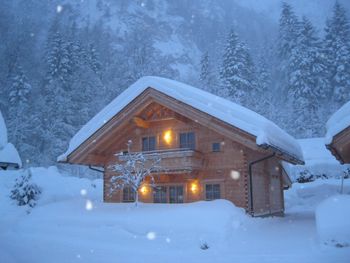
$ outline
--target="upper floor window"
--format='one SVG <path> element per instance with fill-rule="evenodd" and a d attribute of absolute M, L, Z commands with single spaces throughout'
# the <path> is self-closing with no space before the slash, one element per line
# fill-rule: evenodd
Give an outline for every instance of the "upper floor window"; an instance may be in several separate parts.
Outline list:
<path fill-rule="evenodd" d="M 212 152 L 220 152 L 221 148 L 221 144 L 217 142 L 216 142 L 212 144 Z"/>
<path fill-rule="evenodd" d="M 152 151 L 156 150 L 156 140 L 154 136 L 151 136 L 147 137 L 143 137 L 142 140 L 142 151 Z"/>
<path fill-rule="evenodd" d="M 185 133 L 180 133 L 180 148 L 188 148 L 194 150 L 195 148 L 195 133 L 193 132 L 189 132 Z"/>

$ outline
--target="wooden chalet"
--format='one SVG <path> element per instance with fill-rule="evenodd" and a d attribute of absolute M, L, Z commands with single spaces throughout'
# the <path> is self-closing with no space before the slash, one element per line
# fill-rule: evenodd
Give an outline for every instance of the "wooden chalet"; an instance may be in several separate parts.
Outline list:
<path fill-rule="evenodd" d="M 326 146 L 341 164 L 350 164 L 350 101 L 344 105 L 336 112 L 332 116 L 327 123 Z"/>
<path fill-rule="evenodd" d="M 140 191 L 140 201 L 148 203 L 176 203 L 193 202 L 202 200 L 227 199 L 237 206 L 245 208 L 247 212 L 254 216 L 275 214 L 282 214 L 284 210 L 283 190 L 291 186 L 291 181 L 282 168 L 281 161 L 297 164 L 303 164 L 303 159 L 299 145 L 293 138 L 267 119 L 234 103 L 201 90 L 175 81 L 156 77 L 144 77 L 127 89 L 97 115 L 72 138 L 68 151 L 57 159 L 61 162 L 93 166 L 104 170 L 104 202 L 134 202 L 134 194 L 128 186 L 113 195 L 109 195 L 110 179 L 113 174 L 110 166 L 118 161 L 115 153 L 125 151 L 128 139 L 133 141 L 131 151 L 136 152 L 142 151 L 146 156 L 156 154 L 161 157 L 161 170 L 154 174 L 156 187 L 151 187 L 146 179 Z"/>

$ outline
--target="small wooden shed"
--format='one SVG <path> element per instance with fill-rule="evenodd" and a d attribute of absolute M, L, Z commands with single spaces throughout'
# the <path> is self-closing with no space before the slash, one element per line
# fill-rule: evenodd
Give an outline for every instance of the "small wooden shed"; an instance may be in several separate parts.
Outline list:
<path fill-rule="evenodd" d="M 303 164 L 303 157 L 298 142 L 272 122 L 254 112 L 232 102 L 199 89 L 172 80 L 156 77 L 144 77 L 128 88 L 91 120 L 72 138 L 68 150 L 57 159 L 61 162 L 101 167 L 104 171 L 104 202 L 130 202 L 135 199 L 131 189 L 127 187 L 109 196 L 110 179 L 114 172 L 109 167 L 118 161 L 114 154 L 126 150 L 126 141 L 133 140 L 132 151 L 151 155 L 156 154 L 161 157 L 161 170 L 154 174 L 156 187 L 150 187 L 146 181 L 140 192 L 140 201 L 152 203 L 180 203 L 223 198 L 231 201 L 237 206 L 245 208 L 247 212 L 254 216 L 274 214 L 282 214 L 284 210 L 283 190 L 291 186 L 291 181 L 283 169 L 281 163 L 283 161 L 295 164 Z"/>
<path fill-rule="evenodd" d="M 326 146 L 341 164 L 350 163 L 350 101 L 342 106 L 339 110 L 335 112 L 327 122 L 326 126 L 327 130 L 326 137 Z"/>

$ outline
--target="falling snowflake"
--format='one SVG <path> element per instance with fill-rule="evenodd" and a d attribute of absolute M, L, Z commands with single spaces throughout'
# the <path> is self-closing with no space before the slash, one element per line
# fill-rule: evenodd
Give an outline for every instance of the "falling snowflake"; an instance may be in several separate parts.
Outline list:
<path fill-rule="evenodd" d="M 142 7 L 146 6 L 145 5 L 144 1 L 143 3 L 142 1 L 140 5 L 142 6 L 140 7 Z"/>
<path fill-rule="evenodd" d="M 57 5 L 56 10 L 57 13 L 61 13 L 63 9 L 63 6 L 59 5 Z"/>
<path fill-rule="evenodd" d="M 154 232 L 148 232 L 147 235 L 147 239 L 152 240 L 154 240 L 156 237 L 156 233 Z"/>
<path fill-rule="evenodd" d="M 171 239 L 167 237 L 166 240 L 167 243 L 170 243 L 171 241 Z"/>
<path fill-rule="evenodd" d="M 80 192 L 81 195 L 84 196 L 87 194 L 87 190 L 85 189 L 81 189 Z"/>
<path fill-rule="evenodd" d="M 234 180 L 238 180 L 240 177 L 240 172 L 233 170 L 231 170 L 230 175 L 230 177 Z"/>
<path fill-rule="evenodd" d="M 85 208 L 87 208 L 85 209 L 89 211 L 93 209 L 93 203 L 89 200 L 87 200 L 86 203 Z"/>

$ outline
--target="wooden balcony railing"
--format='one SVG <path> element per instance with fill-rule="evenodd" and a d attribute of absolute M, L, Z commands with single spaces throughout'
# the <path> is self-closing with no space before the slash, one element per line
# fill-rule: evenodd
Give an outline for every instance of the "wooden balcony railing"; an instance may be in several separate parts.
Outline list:
<path fill-rule="evenodd" d="M 180 148 L 182 149 L 170 149 L 164 150 L 146 151 L 142 152 L 147 159 L 153 159 L 158 157 L 161 159 L 157 173 L 174 173 L 191 172 L 191 171 L 203 169 L 204 162 L 203 155 L 201 152 L 195 150 Z M 119 160 L 125 160 L 123 156 L 119 156 Z"/>

